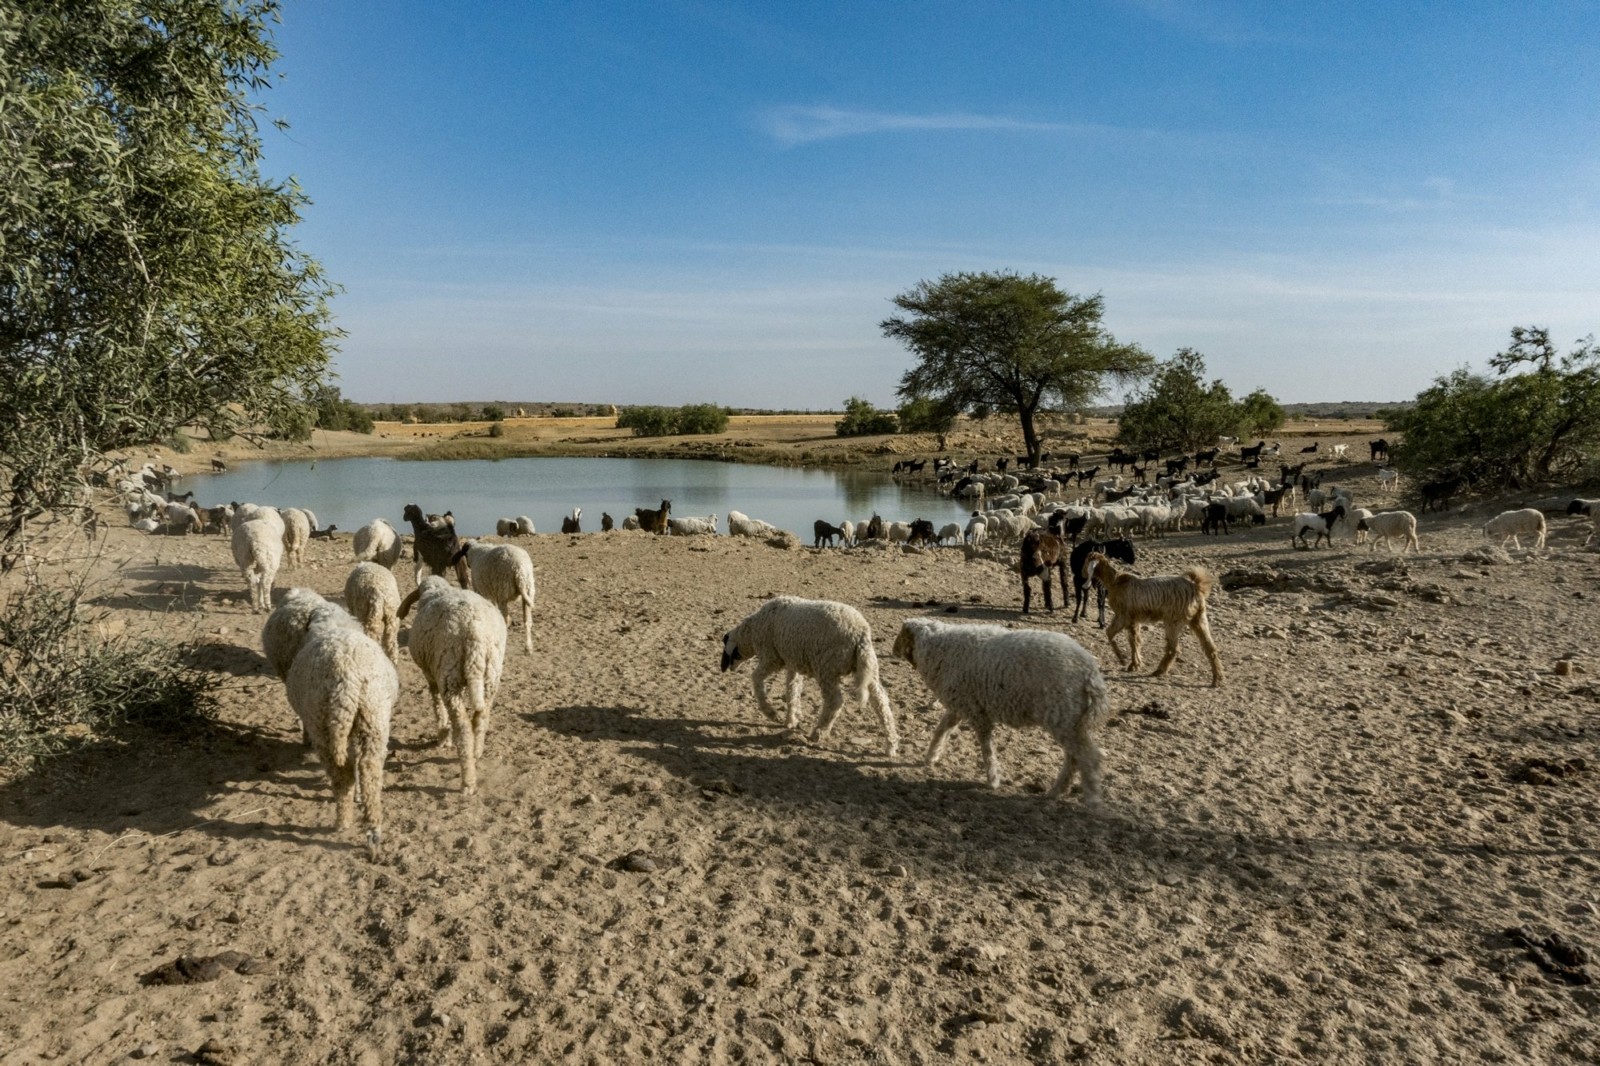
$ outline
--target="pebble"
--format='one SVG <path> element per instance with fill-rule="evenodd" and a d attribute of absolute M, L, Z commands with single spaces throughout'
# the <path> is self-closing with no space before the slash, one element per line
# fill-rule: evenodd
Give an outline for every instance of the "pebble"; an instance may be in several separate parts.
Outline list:
<path fill-rule="evenodd" d="M 153 1043 L 145 1043 L 134 1049 L 130 1054 L 130 1058 L 137 1059 L 154 1058 L 160 1053 L 160 1047 Z"/>

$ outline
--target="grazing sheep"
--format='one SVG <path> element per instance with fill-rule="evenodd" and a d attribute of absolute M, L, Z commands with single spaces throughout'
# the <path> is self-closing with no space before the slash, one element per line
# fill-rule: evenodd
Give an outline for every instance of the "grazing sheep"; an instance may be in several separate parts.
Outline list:
<path fill-rule="evenodd" d="M 841 537 L 841 544 L 844 546 L 853 546 L 856 542 L 856 532 L 857 528 L 856 523 L 846 520 L 840 523 L 838 527 Z"/>
<path fill-rule="evenodd" d="M 730 510 L 727 515 L 729 535 L 751 537 L 763 539 L 776 535 L 777 529 L 767 522 L 757 519 L 751 519 L 740 511 Z"/>
<path fill-rule="evenodd" d="M 452 589 L 442 577 L 430 574 L 402 603 L 398 613 L 402 619 L 421 601 L 410 633 L 409 650 L 428 682 L 435 713 L 437 742 L 454 743 L 460 757 L 463 792 L 471 796 L 477 789 L 477 761 L 482 757 L 491 706 L 502 675 L 507 632 L 501 611 L 475 591 Z"/>
<path fill-rule="evenodd" d="M 532 654 L 532 614 L 536 592 L 534 567 L 526 551 L 514 545 L 485 545 L 465 539 L 460 555 L 467 559 L 472 574 L 473 588 L 482 596 L 500 609 L 509 629 L 512 606 L 519 603 L 527 653 Z"/>
<path fill-rule="evenodd" d="M 1143 666 L 1139 646 L 1139 626 L 1146 622 L 1160 622 L 1165 629 L 1166 645 L 1164 656 L 1151 676 L 1163 676 L 1177 657 L 1180 628 L 1185 625 L 1193 631 L 1205 651 L 1212 669 L 1212 687 L 1218 687 L 1223 679 L 1223 670 L 1207 621 L 1206 600 L 1213 583 L 1212 575 L 1202 567 L 1191 567 L 1182 574 L 1140 577 L 1119 570 L 1103 553 L 1091 552 L 1084 562 L 1085 574 L 1104 585 L 1114 618 L 1105 635 L 1120 663 L 1124 663 L 1130 672 Z M 1129 656 L 1125 659 L 1114 637 L 1124 629 L 1128 630 Z"/>
<path fill-rule="evenodd" d="M 393 711 L 400 690 L 396 668 L 376 642 L 348 621 L 332 620 L 313 623 L 285 678 L 287 696 L 331 781 L 337 810 L 337 828 L 347 828 L 352 824 L 355 793 L 360 792 L 363 820 L 369 826 L 368 843 L 381 843 L 383 769 Z"/>
<path fill-rule="evenodd" d="M 515 533 L 519 536 L 530 536 L 536 533 L 533 521 L 530 516 L 522 515 L 515 518 L 516 529 Z"/>
<path fill-rule="evenodd" d="M 1380 492 L 1387 493 L 1392 492 L 1398 487 L 1400 476 L 1399 471 L 1381 466 L 1377 471 L 1377 477 Z"/>
<path fill-rule="evenodd" d="M 878 662 L 869 625 L 857 609 L 841 603 L 780 596 L 769 600 L 724 635 L 721 669 L 724 673 L 744 659 L 757 659 L 751 680 L 761 713 L 791 729 L 798 727 L 803 676 L 815 678 L 821 690 L 824 704 L 811 738 L 816 743 L 826 742 L 844 702 L 841 682 L 848 678 L 855 703 L 874 707 L 886 734 L 888 755 L 898 755 L 899 737 L 892 707 L 879 679 Z M 785 697 L 786 717 L 780 717 L 769 701 L 764 681 L 780 669 L 786 671 Z"/>
<path fill-rule="evenodd" d="M 364 632 L 380 644 L 391 661 L 398 662 L 398 638 L 399 626 L 397 612 L 401 597 L 392 571 L 377 563 L 369 561 L 357 564 L 351 571 L 344 586 L 344 606 L 360 624 Z"/>
<path fill-rule="evenodd" d="M 496 520 L 496 535 L 503 538 L 511 537 L 516 535 L 517 529 L 516 520 L 513 518 L 501 518 Z"/>
<path fill-rule="evenodd" d="M 420 585 L 421 579 L 429 574 L 443 575 L 454 565 L 458 582 L 463 589 L 469 587 L 469 576 L 466 561 L 457 559 L 461 541 L 455 532 L 453 516 L 448 512 L 435 521 L 432 516 L 425 518 L 418 504 L 410 503 L 403 508 L 403 519 L 411 524 L 413 531 L 414 578 Z"/>
<path fill-rule="evenodd" d="M 996 725 L 1043 728 L 1063 750 L 1063 764 L 1047 796 L 1064 796 L 1076 771 L 1081 771 L 1084 803 L 1098 802 L 1102 796 L 1101 751 L 1094 735 L 1110 715 L 1104 679 L 1092 655 L 1064 634 L 1033 630 L 1010 630 L 997 625 L 958 625 L 925 618 L 906 619 L 895 642 L 893 653 L 911 664 L 946 711 L 933 733 L 925 761 L 930 768 L 941 757 L 949 732 L 964 722 L 971 723 L 978 737 L 983 771 L 991 789 L 1002 783 L 994 736 Z"/>
<path fill-rule="evenodd" d="M 393 527 L 385 519 L 377 518 L 362 527 L 356 533 L 352 542 L 354 557 L 357 561 L 373 561 L 391 571 L 402 554 L 403 543 Z"/>
<path fill-rule="evenodd" d="M 305 548 L 314 526 L 305 511 L 294 508 L 287 508 L 280 512 L 284 521 L 283 543 L 286 564 L 293 569 L 303 565 Z"/>
<path fill-rule="evenodd" d="M 561 534 L 581 534 L 581 508 L 575 507 L 570 516 L 563 516 L 561 527 Z"/>
<path fill-rule="evenodd" d="M 1543 513 L 1532 508 L 1503 512 L 1484 524 L 1483 530 L 1485 538 L 1496 539 L 1502 547 L 1508 539 L 1520 550 L 1520 535 L 1536 537 L 1535 548 L 1542 549 L 1545 545 L 1547 528 Z"/>
<path fill-rule="evenodd" d="M 987 520 L 975 511 L 968 521 L 965 531 L 965 541 L 975 546 L 982 544 L 986 538 L 987 526 Z"/>
<path fill-rule="evenodd" d="M 622 529 L 629 531 L 642 531 L 642 524 L 637 514 L 635 515 L 626 516 L 623 522 Z"/>
<path fill-rule="evenodd" d="M 276 525 L 264 518 L 243 522 L 235 527 L 231 536 L 232 554 L 248 585 L 250 602 L 253 610 L 270 611 L 273 582 L 283 560 L 283 534 L 281 521 Z"/>
<path fill-rule="evenodd" d="M 671 504 L 670 500 L 663 499 L 658 509 L 635 508 L 635 517 L 638 522 L 638 527 L 645 531 L 659 535 L 666 535 L 668 531 L 668 524 Z M 738 512 L 729 511 L 730 534 L 734 533 L 732 527 L 733 515 Z"/>
<path fill-rule="evenodd" d="M 704 517 L 674 518 L 668 518 L 668 527 L 669 535 L 687 536 L 696 535 L 716 535 L 718 518 L 715 513 Z"/>
<path fill-rule="evenodd" d="M 939 529 L 937 536 L 937 543 L 941 545 L 949 544 L 958 545 L 963 541 L 963 531 L 961 525 L 957 523 L 947 523 Z"/>
<path fill-rule="evenodd" d="M 1406 511 L 1394 511 L 1365 516 L 1357 521 L 1357 535 L 1370 536 L 1370 548 L 1374 550 L 1380 540 L 1388 547 L 1388 542 L 1394 538 L 1402 541 L 1401 552 L 1411 549 L 1420 550 L 1417 534 L 1417 522 L 1415 516 Z"/>

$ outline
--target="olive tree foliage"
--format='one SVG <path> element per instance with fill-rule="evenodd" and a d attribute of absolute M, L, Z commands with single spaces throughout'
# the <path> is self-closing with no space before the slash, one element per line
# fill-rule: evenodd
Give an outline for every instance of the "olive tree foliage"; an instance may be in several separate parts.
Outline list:
<path fill-rule="evenodd" d="M 1026 451 L 1036 464 L 1042 451 L 1035 417 L 1042 411 L 1080 409 L 1104 391 L 1108 381 L 1129 382 L 1148 372 L 1154 360 L 1138 346 L 1119 343 L 1102 324 L 1103 302 L 1101 295 L 1080 296 L 1060 290 L 1052 278 L 1008 272 L 950 273 L 893 298 L 902 313 L 881 323 L 884 334 L 905 344 L 919 361 L 902 376 L 898 392 L 902 398 L 928 398 L 965 412 L 1006 412 L 1019 417 Z"/>
<path fill-rule="evenodd" d="M 224 435 L 251 425 L 279 427 L 304 415 L 327 368 L 333 336 L 326 305 L 333 286 L 288 236 L 306 199 L 295 185 L 261 175 L 257 96 L 267 88 L 276 51 L 268 33 L 279 6 L 270 0 L 0 0 L 0 327 L 0 488 L 5 494 L 0 543 L 17 536 L 28 518 L 74 503 L 84 461 L 98 453 L 167 438 L 181 425 L 200 424 Z"/>
<path fill-rule="evenodd" d="M 1183 348 L 1169 360 L 1159 364 L 1138 395 L 1125 406 L 1119 418 L 1118 442 L 1128 446 L 1188 452 L 1214 446 L 1219 436 L 1235 434 L 1242 423 L 1242 406 L 1235 403 L 1227 386 L 1218 379 L 1206 384 L 1204 356 L 1192 349 Z"/>
<path fill-rule="evenodd" d="M 1600 347 L 1591 336 L 1580 339 L 1564 357 L 1542 327 L 1514 327 L 1511 346 L 1488 360 L 1494 377 L 1462 368 L 1442 377 L 1417 396 L 1414 406 L 1391 416 L 1388 427 L 1404 437 L 1391 451 L 1394 464 L 1411 475 L 1462 474 L 1482 488 L 1527 487 L 1543 482 L 1569 481 L 1592 475 L 1600 458 Z"/>

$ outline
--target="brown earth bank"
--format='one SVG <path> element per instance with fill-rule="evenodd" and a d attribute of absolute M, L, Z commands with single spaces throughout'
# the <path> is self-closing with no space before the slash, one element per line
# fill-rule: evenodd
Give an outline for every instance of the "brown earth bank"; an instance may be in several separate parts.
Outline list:
<path fill-rule="evenodd" d="M 225 536 L 146 536 L 116 524 L 88 560 L 81 543 L 38 564 L 45 582 L 88 567 L 100 621 L 179 639 L 222 686 L 218 720 L 190 736 L 100 740 L 0 786 L 0 1062 L 454 1063 L 459 1062 L 1574 1062 L 1600 1062 L 1600 858 L 1596 845 L 1600 553 L 1582 547 L 1589 522 L 1553 518 L 1548 547 L 1486 551 L 1479 526 L 1498 506 L 1421 516 L 1421 551 L 1396 558 L 1337 534 L 1332 549 L 1293 550 L 1285 520 L 1215 538 L 1190 532 L 1139 542 L 1141 574 L 1205 565 L 1219 576 L 1210 616 L 1228 678 L 1215 689 L 1192 637 L 1169 677 L 1122 673 L 1100 631 L 1060 610 L 1023 616 L 1012 559 L 952 550 L 783 550 L 756 540 L 621 533 L 521 537 L 539 572 L 532 656 L 513 629 L 475 797 L 462 796 L 455 760 L 425 743 L 432 728 L 426 685 L 403 647 L 382 847 L 334 830 L 330 790 L 269 667 Z M 999 742 L 1006 784 L 990 792 L 966 729 L 932 770 L 919 761 L 938 713 L 915 671 L 889 654 L 901 619 L 923 615 L 1068 633 L 1085 644 L 1107 673 L 1114 716 L 1103 731 L 1107 800 L 1097 808 L 1043 797 L 1061 757 L 1042 732 L 1007 731 Z M 790 736 L 758 714 L 748 671 L 718 672 L 721 634 L 776 592 L 843 601 L 867 616 L 906 742 L 892 759 L 870 714 L 848 707 L 828 747 L 806 741 L 819 701 L 808 683 L 802 733 Z M 350 539 L 311 542 L 305 565 L 278 578 L 338 598 L 351 562 Z M 239 951 L 183 972 L 201 983 L 143 984 L 159 966 Z M 1378 504 L 1370 465 L 1351 467 L 1358 503 Z"/>

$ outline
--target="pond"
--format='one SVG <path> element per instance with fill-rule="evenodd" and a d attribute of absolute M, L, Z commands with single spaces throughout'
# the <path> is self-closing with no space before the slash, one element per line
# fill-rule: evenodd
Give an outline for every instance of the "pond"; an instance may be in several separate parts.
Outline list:
<path fill-rule="evenodd" d="M 192 490 L 203 507 L 232 500 L 311 509 L 324 526 L 331 523 L 347 533 L 380 516 L 404 531 L 401 515 L 405 503 L 417 502 L 425 512 L 453 511 L 463 535 L 492 534 L 498 517 L 531 516 L 539 533 L 559 532 L 562 517 L 580 506 L 583 531 L 598 531 L 602 512 L 610 512 L 618 525 L 638 507 L 657 507 L 662 499 L 671 499 L 673 515 L 684 517 L 718 514 L 718 531 L 726 533 L 726 514 L 731 508 L 791 531 L 809 545 L 815 519 L 865 521 L 875 512 L 890 520 L 929 519 L 937 525 L 962 520 L 969 510 L 927 488 L 905 486 L 880 473 L 669 459 L 584 458 L 517 458 L 498 460 L 408 461 L 382 457 L 246 463 L 224 473 L 192 476 L 178 487 Z"/>

